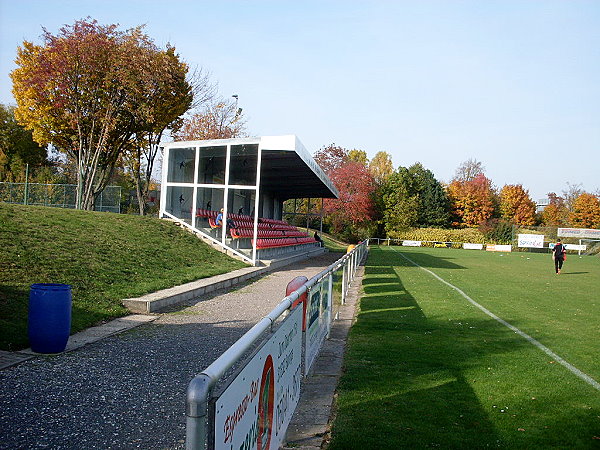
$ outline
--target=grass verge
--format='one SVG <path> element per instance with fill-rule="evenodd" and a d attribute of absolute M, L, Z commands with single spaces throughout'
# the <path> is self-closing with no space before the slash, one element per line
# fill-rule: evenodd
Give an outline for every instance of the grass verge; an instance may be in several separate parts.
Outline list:
<path fill-rule="evenodd" d="M 600 259 L 568 257 L 563 275 L 555 276 L 549 255 L 516 253 L 503 254 L 447 249 L 371 248 L 363 282 L 364 291 L 357 320 L 350 333 L 344 373 L 338 389 L 337 416 L 333 426 L 329 449 L 414 448 L 598 448 L 600 436 L 600 392 L 579 378 L 518 335 L 472 305 L 457 292 L 403 258 L 399 252 L 462 290 L 474 300 L 539 341 L 596 380 L 600 380 L 600 364 L 597 360 L 598 324 L 600 280 Z"/>
<path fill-rule="evenodd" d="M 63 283 L 72 285 L 73 304 L 71 333 L 76 332 L 102 321 L 127 314 L 127 310 L 121 305 L 121 300 L 237 269 L 246 266 L 209 247 L 197 238 L 170 222 L 154 218 L 28 206 L 0 204 L 0 349 L 15 350 L 28 347 L 27 318 L 29 287 L 32 283 Z"/>

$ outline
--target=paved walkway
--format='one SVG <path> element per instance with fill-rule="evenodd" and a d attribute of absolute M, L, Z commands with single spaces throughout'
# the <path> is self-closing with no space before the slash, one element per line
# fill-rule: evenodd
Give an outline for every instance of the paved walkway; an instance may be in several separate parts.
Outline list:
<path fill-rule="evenodd" d="M 214 293 L 208 297 L 188 301 L 173 311 L 157 315 L 129 316 L 154 320 L 122 333 L 113 326 L 109 335 L 70 352 L 51 356 L 35 356 L 22 352 L 13 357 L 28 359 L 0 372 L 0 448 L 184 448 L 185 430 L 185 394 L 189 381 L 208 365 L 278 303 L 284 297 L 286 284 L 297 275 L 314 276 L 340 256 L 327 253 L 311 259 L 291 264 L 253 283 Z M 326 428 L 326 422 L 318 430 L 307 428 L 303 431 L 301 425 L 306 422 L 301 419 L 294 427 L 296 434 L 291 436 L 295 446 L 318 446 Z M 330 357 L 339 359 L 343 348 L 338 342 Z M 343 322 L 349 327 L 351 314 Z"/>

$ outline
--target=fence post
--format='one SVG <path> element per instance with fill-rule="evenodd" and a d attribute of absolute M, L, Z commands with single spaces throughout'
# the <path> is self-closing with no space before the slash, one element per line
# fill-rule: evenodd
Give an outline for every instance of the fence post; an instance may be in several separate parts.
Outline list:
<path fill-rule="evenodd" d="M 347 287 L 346 288 L 347 280 L 346 270 L 347 266 L 347 262 L 344 262 L 343 266 L 342 275 L 342 293 L 341 304 L 344 305 L 345 303 Z"/>
<path fill-rule="evenodd" d="M 186 413 L 186 450 L 203 450 L 208 448 L 208 423 L 207 419 L 208 411 L 208 401 L 210 397 L 212 379 L 207 375 L 201 373 L 195 377 L 190 383 L 187 390 Z"/>
<path fill-rule="evenodd" d="M 28 178 L 29 168 L 29 164 L 26 164 L 26 168 L 24 194 L 24 205 L 27 205 L 28 203 Z"/>

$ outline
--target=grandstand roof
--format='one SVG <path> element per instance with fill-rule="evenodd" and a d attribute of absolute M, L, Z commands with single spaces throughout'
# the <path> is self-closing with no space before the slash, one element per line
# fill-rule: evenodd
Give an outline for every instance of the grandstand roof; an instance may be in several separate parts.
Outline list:
<path fill-rule="evenodd" d="M 205 147 L 209 146 L 228 145 L 258 144 L 262 154 L 261 163 L 261 170 L 260 189 L 276 193 L 279 198 L 283 200 L 293 198 L 336 198 L 340 195 L 334 185 L 295 135 L 284 135 L 282 136 L 264 136 L 260 137 L 176 142 L 165 144 L 171 147 L 178 146 L 192 147 L 196 146 Z"/>

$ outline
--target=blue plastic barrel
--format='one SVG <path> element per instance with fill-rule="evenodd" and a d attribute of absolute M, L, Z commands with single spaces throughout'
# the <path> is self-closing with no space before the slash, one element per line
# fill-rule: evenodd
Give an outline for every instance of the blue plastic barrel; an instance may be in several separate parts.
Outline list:
<path fill-rule="evenodd" d="M 70 285 L 49 283 L 31 284 L 30 290 L 28 322 L 28 334 L 32 351 L 39 353 L 58 353 L 65 350 L 70 333 L 71 323 L 71 310 L 72 298 Z"/>

